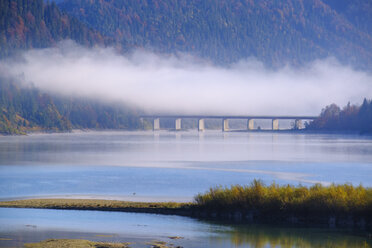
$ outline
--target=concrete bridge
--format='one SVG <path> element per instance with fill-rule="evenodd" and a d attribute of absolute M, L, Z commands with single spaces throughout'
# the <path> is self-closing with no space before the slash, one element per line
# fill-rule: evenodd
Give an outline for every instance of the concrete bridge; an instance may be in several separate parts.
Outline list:
<path fill-rule="evenodd" d="M 217 115 L 216 116 L 212 115 L 144 115 L 140 116 L 141 120 L 146 119 L 152 119 L 153 123 L 153 130 L 160 130 L 160 119 L 164 118 L 171 119 L 175 119 L 175 130 L 182 130 L 182 119 L 198 119 L 198 131 L 205 131 L 205 119 L 221 119 L 222 123 L 222 131 L 229 131 L 229 120 L 238 119 L 247 120 L 247 130 L 256 130 L 254 127 L 254 120 L 272 120 L 272 130 L 279 130 L 279 120 L 294 120 L 294 130 L 302 129 L 302 121 L 306 120 L 310 121 L 316 119 L 318 116 L 265 116 L 247 115 L 241 116 Z"/>

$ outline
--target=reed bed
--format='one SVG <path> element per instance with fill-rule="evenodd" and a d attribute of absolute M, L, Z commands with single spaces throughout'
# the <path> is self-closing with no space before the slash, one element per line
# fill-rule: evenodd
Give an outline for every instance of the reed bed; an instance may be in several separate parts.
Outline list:
<path fill-rule="evenodd" d="M 210 188 L 207 192 L 196 195 L 193 203 L 157 202 L 158 203 L 129 202 L 105 200 L 81 199 L 34 199 L 0 202 L 0 207 L 38 208 L 61 209 L 90 210 L 134 212 L 185 215 L 183 216 L 211 217 L 217 219 L 235 218 L 240 219 L 252 219 L 267 222 L 277 223 L 290 221 L 296 223 L 320 223 L 327 222 L 332 223 L 337 221 L 337 225 L 344 226 L 356 226 L 372 228 L 372 188 L 348 184 L 324 186 L 317 184 L 309 187 L 301 185 L 296 186 L 272 184 L 267 186 L 261 181 L 255 180 L 247 186 L 235 185 L 226 188 L 221 186 Z"/>
<path fill-rule="evenodd" d="M 371 217 L 372 213 L 372 188 L 367 188 L 360 185 L 356 187 L 349 184 L 323 186 L 320 184 L 316 184 L 310 187 L 299 185 L 298 186 L 286 185 L 282 186 L 275 183 L 267 186 L 262 182 L 258 180 L 254 180 L 251 184 L 246 186 L 236 185 L 228 187 L 215 187 L 202 194 L 198 194 L 195 198 L 196 205 L 200 208 L 209 211 L 225 212 L 238 211 L 244 212 L 249 211 L 258 211 L 262 213 L 267 213 L 274 214 L 283 213 L 298 214 L 304 216 L 308 216 L 315 213 L 318 216 L 334 214 L 335 215 L 351 215 L 356 216 Z"/>

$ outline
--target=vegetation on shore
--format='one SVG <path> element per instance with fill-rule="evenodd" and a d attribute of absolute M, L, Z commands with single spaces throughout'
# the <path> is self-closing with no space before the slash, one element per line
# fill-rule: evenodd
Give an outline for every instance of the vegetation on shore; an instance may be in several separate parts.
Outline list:
<path fill-rule="evenodd" d="M 138 202 L 134 202 L 111 200 L 85 199 L 28 199 L 24 200 L 7 201 L 0 202 L 0 207 L 6 207 L 29 208 L 37 208 L 60 209 L 68 209 L 91 210 L 107 210 L 116 211 L 114 210 L 122 211 L 126 209 L 178 209 L 185 208 L 191 205 L 187 203 L 165 202 L 155 203 Z"/>
<path fill-rule="evenodd" d="M 259 211 L 261 215 L 277 215 L 294 214 L 298 216 L 318 216 L 341 215 L 371 217 L 372 213 L 372 188 L 366 188 L 362 186 L 355 187 L 349 184 L 324 186 L 317 184 L 310 187 L 285 185 L 281 186 L 274 183 L 266 187 L 261 181 L 254 180 L 249 186 L 244 186 L 236 185 L 229 187 L 216 187 L 203 194 L 198 194 L 195 198 L 196 206 L 204 210 L 221 212 L 228 211 L 239 211 L 243 212 L 252 211 Z"/>
<path fill-rule="evenodd" d="M 128 202 L 108 200 L 76 199 L 34 199 L 0 202 L 0 207 L 38 208 L 88 210 L 113 211 L 170 214 L 222 219 L 228 218 L 264 221 L 278 223 L 282 222 L 301 223 L 323 223 L 334 222 L 334 225 L 347 226 L 357 226 L 361 228 L 371 228 L 372 214 L 372 189 L 361 186 L 356 187 L 348 184 L 324 186 L 317 184 L 310 187 L 272 184 L 267 186 L 260 181 L 254 180 L 250 185 L 246 186 L 235 185 L 230 187 L 215 187 L 204 193 L 196 195 L 193 203 L 178 203 L 170 202 L 158 203 Z"/>
<path fill-rule="evenodd" d="M 309 124 L 307 127 L 308 130 L 335 131 L 350 131 L 364 133 L 372 133 L 372 100 L 364 99 L 363 103 L 359 106 L 348 103 L 345 107 L 341 108 L 335 104 L 330 105 L 325 107 L 321 112 L 320 116 Z"/>

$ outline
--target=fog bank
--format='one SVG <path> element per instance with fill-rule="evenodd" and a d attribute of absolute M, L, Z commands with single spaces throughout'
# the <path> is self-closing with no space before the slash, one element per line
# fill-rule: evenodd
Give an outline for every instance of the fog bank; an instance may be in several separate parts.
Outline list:
<path fill-rule="evenodd" d="M 89 97 L 112 101 L 117 101 L 134 105 L 150 113 L 215 114 L 226 114 L 241 115 L 245 114 L 260 115 L 277 115 L 281 114 L 300 115 L 309 115 L 318 114 L 324 106 L 333 103 L 343 106 L 349 101 L 353 103 L 361 103 L 364 97 L 372 98 L 372 74 L 360 71 L 356 71 L 349 67 L 340 65 L 335 60 L 331 59 L 316 61 L 300 69 L 295 69 L 288 66 L 279 70 L 273 70 L 266 68 L 255 59 L 244 60 L 227 68 L 215 66 L 185 55 L 171 56 L 157 55 L 149 52 L 137 51 L 127 56 L 120 55 L 108 48 L 84 48 L 71 42 L 62 42 L 56 48 L 40 49 L 31 50 L 23 53 L 19 58 L 0 62 L 0 74 L 10 77 L 16 77 L 45 90 L 70 95 Z"/>

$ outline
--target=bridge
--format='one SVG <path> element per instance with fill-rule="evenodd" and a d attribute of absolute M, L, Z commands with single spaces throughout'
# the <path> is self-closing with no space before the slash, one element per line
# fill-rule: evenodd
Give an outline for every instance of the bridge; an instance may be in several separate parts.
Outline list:
<path fill-rule="evenodd" d="M 294 129 L 298 130 L 303 128 L 302 123 L 303 120 L 311 121 L 317 118 L 317 116 L 270 116 L 248 115 L 235 116 L 223 115 L 144 115 L 140 116 L 141 120 L 146 119 L 151 119 L 153 122 L 153 130 L 160 130 L 160 119 L 164 118 L 171 119 L 175 119 L 175 130 L 182 130 L 182 119 L 198 119 L 198 131 L 205 131 L 205 119 L 220 119 L 222 122 L 222 131 L 229 131 L 229 120 L 238 119 L 247 120 L 247 130 L 257 130 L 254 126 L 254 120 L 271 120 L 272 122 L 271 129 L 275 131 L 279 130 L 279 120 L 294 120 Z"/>

